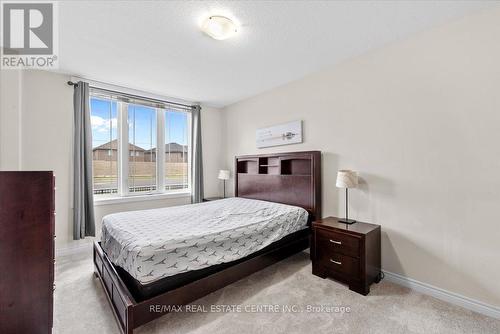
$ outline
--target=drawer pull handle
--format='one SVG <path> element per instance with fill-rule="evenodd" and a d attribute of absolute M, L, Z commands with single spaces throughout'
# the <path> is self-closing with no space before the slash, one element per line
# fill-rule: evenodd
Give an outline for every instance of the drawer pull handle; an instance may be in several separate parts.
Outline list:
<path fill-rule="evenodd" d="M 336 244 L 341 245 L 342 243 L 343 242 L 337 241 L 330 239 L 330 242 Z"/>
<path fill-rule="evenodd" d="M 342 262 L 333 260 L 334 259 L 330 259 L 331 262 L 337 264 L 338 265 L 342 265 Z"/>

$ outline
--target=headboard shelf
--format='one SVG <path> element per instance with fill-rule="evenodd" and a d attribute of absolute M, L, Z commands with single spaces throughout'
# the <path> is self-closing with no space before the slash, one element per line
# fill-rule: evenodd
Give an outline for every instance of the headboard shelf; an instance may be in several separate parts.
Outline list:
<path fill-rule="evenodd" d="M 310 160 L 301 158 L 294 158 L 290 159 L 285 159 L 281 160 L 281 174 L 286 175 L 311 175 L 312 171 L 312 164 Z"/>
<path fill-rule="evenodd" d="M 270 201 L 302 207 L 310 212 L 311 218 L 321 217 L 321 151 L 307 151 L 305 152 L 292 152 L 271 154 L 239 156 L 235 158 L 236 177 L 235 184 L 235 196 Z"/>
<path fill-rule="evenodd" d="M 279 159 L 275 157 L 260 157 L 258 158 L 259 164 L 259 174 L 279 175 L 280 171 Z"/>
<path fill-rule="evenodd" d="M 258 159 L 243 159 L 239 161 L 238 160 L 236 167 L 237 173 L 253 174 L 257 174 L 259 169 L 258 163 Z"/>

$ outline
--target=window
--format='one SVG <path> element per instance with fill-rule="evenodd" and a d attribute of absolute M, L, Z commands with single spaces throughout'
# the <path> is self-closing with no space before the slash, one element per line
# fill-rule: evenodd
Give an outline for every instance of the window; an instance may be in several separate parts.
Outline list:
<path fill-rule="evenodd" d="M 128 149 L 130 153 L 130 158 L 128 164 L 128 187 L 130 193 L 148 193 L 156 190 L 156 179 L 157 171 L 156 167 L 157 119 L 157 109 L 134 104 L 128 104 Z"/>
<path fill-rule="evenodd" d="M 188 114 L 176 111 L 168 110 L 165 113 L 166 124 L 165 129 L 165 139 L 166 143 L 165 148 L 165 170 L 164 174 L 165 178 L 165 190 L 188 189 L 188 172 L 187 159 L 188 146 L 182 143 L 187 143 L 187 134 L 188 122 L 187 115 Z"/>
<path fill-rule="evenodd" d="M 92 139 L 93 153 L 93 186 L 95 195 L 112 195 L 116 196 L 118 188 L 118 158 L 117 151 L 118 147 L 117 138 L 117 102 L 110 99 L 92 98 L 90 102 L 91 114 Z"/>
<path fill-rule="evenodd" d="M 126 96 L 96 89 L 91 89 L 90 106 L 91 112 L 93 161 L 93 186 L 95 198 L 126 196 L 166 193 L 174 191 L 189 191 L 190 187 L 189 172 L 190 132 L 191 110 L 189 106 L 181 106 L 144 99 L 131 99 Z"/>

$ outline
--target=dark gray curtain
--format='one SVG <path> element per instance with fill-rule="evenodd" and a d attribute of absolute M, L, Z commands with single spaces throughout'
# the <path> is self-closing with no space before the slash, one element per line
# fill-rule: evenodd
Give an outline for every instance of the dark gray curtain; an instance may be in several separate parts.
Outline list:
<path fill-rule="evenodd" d="M 192 188 L 191 199 L 192 203 L 198 203 L 203 201 L 204 194 L 203 185 L 203 174 L 202 151 L 201 128 L 201 106 L 194 106 L 192 112 L 191 137 L 192 148 L 191 153 L 191 166 Z"/>
<path fill-rule="evenodd" d="M 86 236 L 95 236 L 95 223 L 93 201 L 92 174 L 92 139 L 90 117 L 89 94 L 89 84 L 81 81 L 74 86 L 74 150 L 74 204 L 73 208 L 74 240 L 82 239 Z"/>

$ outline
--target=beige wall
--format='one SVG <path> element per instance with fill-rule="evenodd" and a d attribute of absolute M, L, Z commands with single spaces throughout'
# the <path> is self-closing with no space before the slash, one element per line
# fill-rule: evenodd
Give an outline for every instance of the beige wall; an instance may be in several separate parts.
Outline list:
<path fill-rule="evenodd" d="M 0 75 L 1 80 L 0 147 L 0 170 L 53 170 L 56 175 L 56 249 L 60 251 L 78 247 L 92 242 L 92 238 L 78 241 L 72 241 L 72 128 L 73 124 L 72 115 L 73 111 L 72 102 L 73 89 L 65 83 L 71 78 L 64 75 L 41 71 L 25 71 L 19 72 L 1 70 Z M 204 163 L 206 173 L 205 192 L 207 196 L 217 195 L 219 185 L 216 176 L 212 177 L 220 167 L 221 157 L 221 131 L 220 110 L 204 106 L 202 110 L 202 131 L 204 151 Z M 190 203 L 189 197 L 184 197 L 96 206 L 96 231 L 100 232 L 100 221 L 105 214 L 121 211 L 152 208 Z"/>
<path fill-rule="evenodd" d="M 223 150 L 223 116 L 220 109 L 219 109 L 206 106 L 202 108 L 202 120 L 202 140 L 203 162 L 204 184 L 205 197 L 216 196 L 222 196 L 222 185 L 221 181 L 217 179 L 219 170 L 226 168 Z"/>
<path fill-rule="evenodd" d="M 22 108 L 21 99 L 22 71 L 13 70 L 3 71 L 0 70 L 0 110 L 2 111 L 0 114 L 0 170 L 18 169 L 20 164 L 20 147 L 21 143 L 20 138 L 21 106 Z"/>
<path fill-rule="evenodd" d="M 353 218 L 383 225 L 383 269 L 495 305 L 500 305 L 500 176 L 500 10 L 490 12 L 468 17 L 414 36 L 408 40 L 384 47 L 324 71 L 225 108 L 227 154 L 226 165 L 231 167 L 235 155 L 243 154 L 317 149 L 323 151 L 323 216 L 344 214 L 342 191 L 335 188 L 335 177 L 337 169 L 346 168 L 358 170 L 362 179 L 360 189 L 351 191 L 351 211 Z M 261 150 L 255 148 L 255 132 L 257 128 L 298 119 L 304 120 L 304 143 Z"/>

